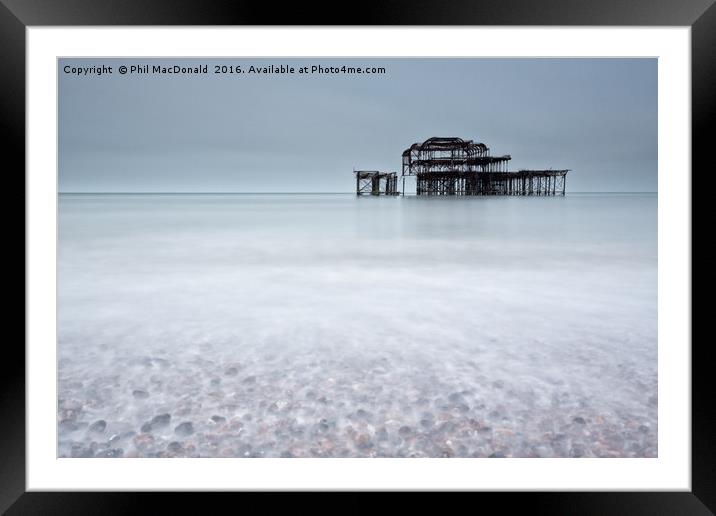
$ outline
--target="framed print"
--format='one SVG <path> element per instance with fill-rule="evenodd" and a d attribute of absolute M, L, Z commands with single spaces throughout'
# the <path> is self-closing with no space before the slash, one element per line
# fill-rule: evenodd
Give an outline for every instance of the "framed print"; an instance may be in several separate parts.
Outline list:
<path fill-rule="evenodd" d="M 691 339 L 691 170 L 706 158 L 705 126 L 713 110 L 713 29 L 716 13 L 710 3 L 585 7 L 555 1 L 536 14 L 525 4 L 459 3 L 445 10 L 439 26 L 423 9 L 365 8 L 348 27 L 334 24 L 280 26 L 281 18 L 158 2 L 151 9 L 114 11 L 102 2 L 89 10 L 8 3 L 3 8 L 3 102 L 10 145 L 25 173 L 26 233 L 26 333 L 24 353 L 17 348 L 3 402 L 6 416 L 2 504 L 12 514 L 61 508 L 70 513 L 112 499 L 136 508 L 147 498 L 62 491 L 470 491 L 531 491 L 514 501 L 542 513 L 664 512 L 707 515 L 713 508 L 713 447 L 704 344 Z"/>

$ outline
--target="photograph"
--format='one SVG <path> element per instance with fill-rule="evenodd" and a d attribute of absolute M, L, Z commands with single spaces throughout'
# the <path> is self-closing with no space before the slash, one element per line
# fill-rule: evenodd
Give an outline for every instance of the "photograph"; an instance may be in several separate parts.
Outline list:
<path fill-rule="evenodd" d="M 658 58 L 261 57 L 57 57 L 57 458 L 658 458 Z"/>

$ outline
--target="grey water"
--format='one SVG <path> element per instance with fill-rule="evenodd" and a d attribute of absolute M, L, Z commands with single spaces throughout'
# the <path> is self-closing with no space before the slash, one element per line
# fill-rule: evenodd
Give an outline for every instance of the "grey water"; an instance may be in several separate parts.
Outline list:
<path fill-rule="evenodd" d="M 59 199 L 58 285 L 58 457 L 657 457 L 657 194 L 569 194 L 565 197 L 365 198 L 344 195 L 61 195 Z"/>

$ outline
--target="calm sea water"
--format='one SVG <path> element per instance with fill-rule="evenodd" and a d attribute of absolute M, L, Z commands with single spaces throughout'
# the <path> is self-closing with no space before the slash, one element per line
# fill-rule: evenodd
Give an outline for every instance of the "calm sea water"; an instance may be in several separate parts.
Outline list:
<path fill-rule="evenodd" d="M 357 198 L 351 195 L 61 195 L 59 202 L 59 343 L 58 455 L 66 456 L 403 457 L 417 456 L 518 457 L 656 457 L 657 451 L 657 195 L 575 194 L 559 198 Z"/>

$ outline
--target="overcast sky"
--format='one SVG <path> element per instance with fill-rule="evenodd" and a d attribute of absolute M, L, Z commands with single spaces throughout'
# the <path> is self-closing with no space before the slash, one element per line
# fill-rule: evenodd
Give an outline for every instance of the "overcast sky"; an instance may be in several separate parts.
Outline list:
<path fill-rule="evenodd" d="M 435 136 L 456 136 L 486 143 L 496 155 L 511 154 L 510 168 L 569 168 L 568 191 L 657 191 L 657 59 L 202 59 L 196 60 L 60 59 L 59 64 L 59 191 L 70 192 L 132 191 L 207 192 L 348 192 L 354 189 L 353 168 L 400 171 L 401 152 L 411 144 Z M 385 75 L 213 75 L 213 64 L 251 66 L 283 65 L 362 66 L 386 67 Z M 119 75 L 116 68 L 123 64 L 197 65 L 203 63 L 210 65 L 207 75 Z M 62 72 L 65 66 L 104 66 L 113 66 L 114 74 L 79 76 Z M 415 191 L 411 181 L 405 191 Z"/>

